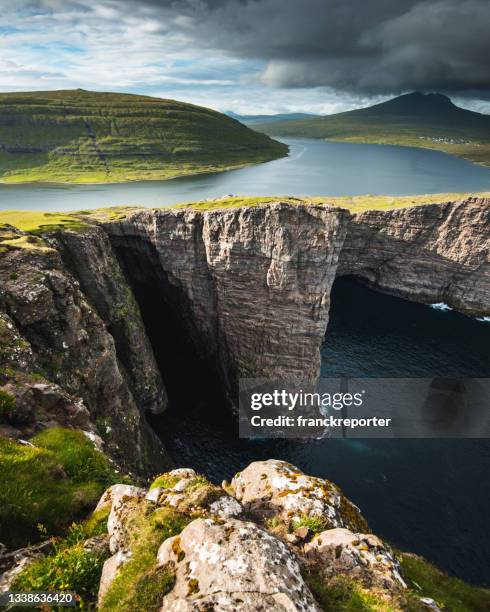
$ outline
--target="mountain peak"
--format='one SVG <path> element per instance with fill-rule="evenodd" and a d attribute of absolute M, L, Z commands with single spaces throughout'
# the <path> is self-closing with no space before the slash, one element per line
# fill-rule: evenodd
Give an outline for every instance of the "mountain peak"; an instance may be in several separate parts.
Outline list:
<path fill-rule="evenodd" d="M 401 95 L 397 97 L 370 108 L 383 109 L 387 111 L 406 112 L 410 114 L 414 114 L 432 112 L 453 110 L 457 108 L 448 96 L 438 93 L 424 93 L 416 91 L 411 93 Z"/>

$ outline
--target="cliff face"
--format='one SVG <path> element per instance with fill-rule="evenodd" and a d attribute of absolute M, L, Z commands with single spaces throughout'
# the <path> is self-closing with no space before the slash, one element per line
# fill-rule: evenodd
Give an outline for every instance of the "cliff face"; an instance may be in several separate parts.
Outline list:
<path fill-rule="evenodd" d="M 65 246 L 58 241 L 27 243 L 28 247 L 8 250 L 2 254 L 0 266 L 0 308 L 4 315 L 0 346 L 1 383 L 10 382 L 24 390 L 39 382 L 56 385 L 72 396 L 74 405 L 83 404 L 88 410 L 91 425 L 82 428 L 102 435 L 109 454 L 128 469 L 144 473 L 156 465 L 168 465 L 169 461 L 160 442 L 145 421 L 144 409 L 162 410 L 166 404 L 163 390 L 134 299 L 100 229 L 85 234 L 64 236 Z M 78 272 L 80 281 L 71 273 L 67 255 L 70 248 Z M 131 319 L 125 326 L 115 312 L 124 308 Z M 40 410 L 42 402 L 31 401 L 30 410 Z M 112 282 L 108 282 L 105 273 L 111 267 Z M 105 299 L 98 301 L 98 291 L 104 289 Z M 65 423 L 53 416 L 51 425 Z M 18 338 L 13 344 L 6 332 Z M 111 334 L 105 326 L 114 328 L 117 333 Z M 111 305 L 104 309 L 104 300 Z M 41 418 L 34 427 L 39 429 Z M 117 279 L 117 287 L 111 285 Z"/>
<path fill-rule="evenodd" d="M 345 241 L 341 252 L 337 275 L 354 275 L 364 280 L 374 288 L 414 301 L 425 303 L 443 302 L 455 309 L 468 315 L 487 315 L 490 311 L 490 200 L 474 198 L 466 201 L 421 206 L 388 211 L 373 210 L 353 215 L 349 223 Z"/>
<path fill-rule="evenodd" d="M 296 205 L 277 203 L 262 207 L 248 207 L 200 212 L 189 210 L 144 210 L 122 221 L 106 223 L 104 227 L 117 251 L 123 259 L 131 282 L 137 282 L 153 268 L 152 285 L 160 284 L 167 296 L 172 294 L 173 312 L 178 312 L 194 351 L 213 363 L 229 391 L 234 389 L 238 376 L 315 378 L 319 371 L 321 346 L 327 328 L 331 286 L 336 276 L 352 275 L 370 284 L 373 288 L 423 303 L 443 302 L 468 315 L 487 315 L 490 311 L 490 202 L 484 199 L 471 200 L 382 211 L 374 210 L 352 215 L 347 210 L 316 205 Z M 166 325 L 164 315 L 159 324 Z M 142 257 L 146 263 L 142 271 Z"/>
<path fill-rule="evenodd" d="M 94 431 L 104 436 L 110 454 L 141 473 L 166 460 L 161 445 L 146 422 L 145 413 L 161 414 L 168 402 L 160 374 L 179 398 L 186 389 L 223 389 L 228 398 L 234 399 L 239 377 L 316 379 L 320 368 L 320 349 L 327 328 L 331 288 L 336 276 L 353 275 L 377 289 L 424 303 L 444 302 L 467 315 L 490 315 L 490 200 L 473 198 L 465 201 L 355 214 L 344 209 L 322 205 L 280 203 L 200 212 L 190 209 L 142 210 L 128 214 L 126 218 L 90 226 L 78 231 L 58 231 L 41 238 L 18 233 L 18 238 L 0 244 L 0 355 L 2 359 L 1 384 L 11 382 L 7 371 L 38 373 L 65 392 L 81 399 L 88 410 Z"/>
<path fill-rule="evenodd" d="M 142 278 L 141 262 L 143 257 L 149 267 L 157 267 L 167 295 L 174 295 L 169 308 L 180 311 L 184 326 L 193 342 L 195 352 L 203 354 L 211 361 L 229 390 L 233 389 L 238 376 L 293 377 L 315 378 L 320 364 L 319 349 L 324 336 L 328 319 L 329 296 L 346 230 L 347 211 L 317 206 L 306 207 L 277 204 L 268 207 L 244 208 L 227 211 L 216 211 L 203 214 L 191 211 L 144 211 L 132 216 L 128 220 L 104 225 L 113 244 L 126 263 L 129 278 L 135 283 Z M 140 267 L 131 257 L 137 251 Z M 165 316 L 160 324 L 165 327 Z"/>

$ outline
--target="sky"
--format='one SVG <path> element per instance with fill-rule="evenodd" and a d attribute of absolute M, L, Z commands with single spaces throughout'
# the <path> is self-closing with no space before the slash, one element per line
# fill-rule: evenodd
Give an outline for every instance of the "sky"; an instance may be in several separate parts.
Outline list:
<path fill-rule="evenodd" d="M 91 90 L 129 92 L 181 100 L 221 110 L 245 114 L 267 114 L 297 111 L 324 114 L 365 106 L 411 91 L 436 91 L 448 94 L 458 105 L 490 114 L 490 4 L 489 0 L 245 0 L 0 0 L 0 91 L 20 91 L 82 88 Z"/>

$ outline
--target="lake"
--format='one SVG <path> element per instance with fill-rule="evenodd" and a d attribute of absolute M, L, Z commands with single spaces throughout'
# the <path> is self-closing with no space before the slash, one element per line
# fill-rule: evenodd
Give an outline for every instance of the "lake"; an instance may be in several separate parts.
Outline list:
<path fill-rule="evenodd" d="M 30 209 L 56 211 L 77 210 L 117 205 L 135 204 L 146 206 L 163 206 L 182 202 L 221 197 L 226 194 L 249 195 L 333 195 L 349 195 L 372 194 L 403 195 L 446 192 L 490 191 L 490 169 L 440 152 L 417 148 L 333 142 L 309 139 L 283 139 L 291 147 L 289 157 L 224 173 L 181 178 L 168 181 L 155 181 L 94 185 L 50 185 L 46 184 L 0 185 L 0 209 Z"/>

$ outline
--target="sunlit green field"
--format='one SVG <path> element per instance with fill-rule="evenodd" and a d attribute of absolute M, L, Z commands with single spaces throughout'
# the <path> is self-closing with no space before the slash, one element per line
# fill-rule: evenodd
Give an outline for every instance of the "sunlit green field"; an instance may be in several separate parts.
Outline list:
<path fill-rule="evenodd" d="M 55 182 L 84 183 L 121 182 L 135 180 L 164 180 L 182 176 L 223 171 L 271 160 L 288 154 L 288 147 L 248 128 L 227 116 L 209 109 L 175 101 L 125 94 L 96 93 L 79 90 L 67 91 L 0 94 L 0 181 L 8 183 L 31 182 Z"/>

